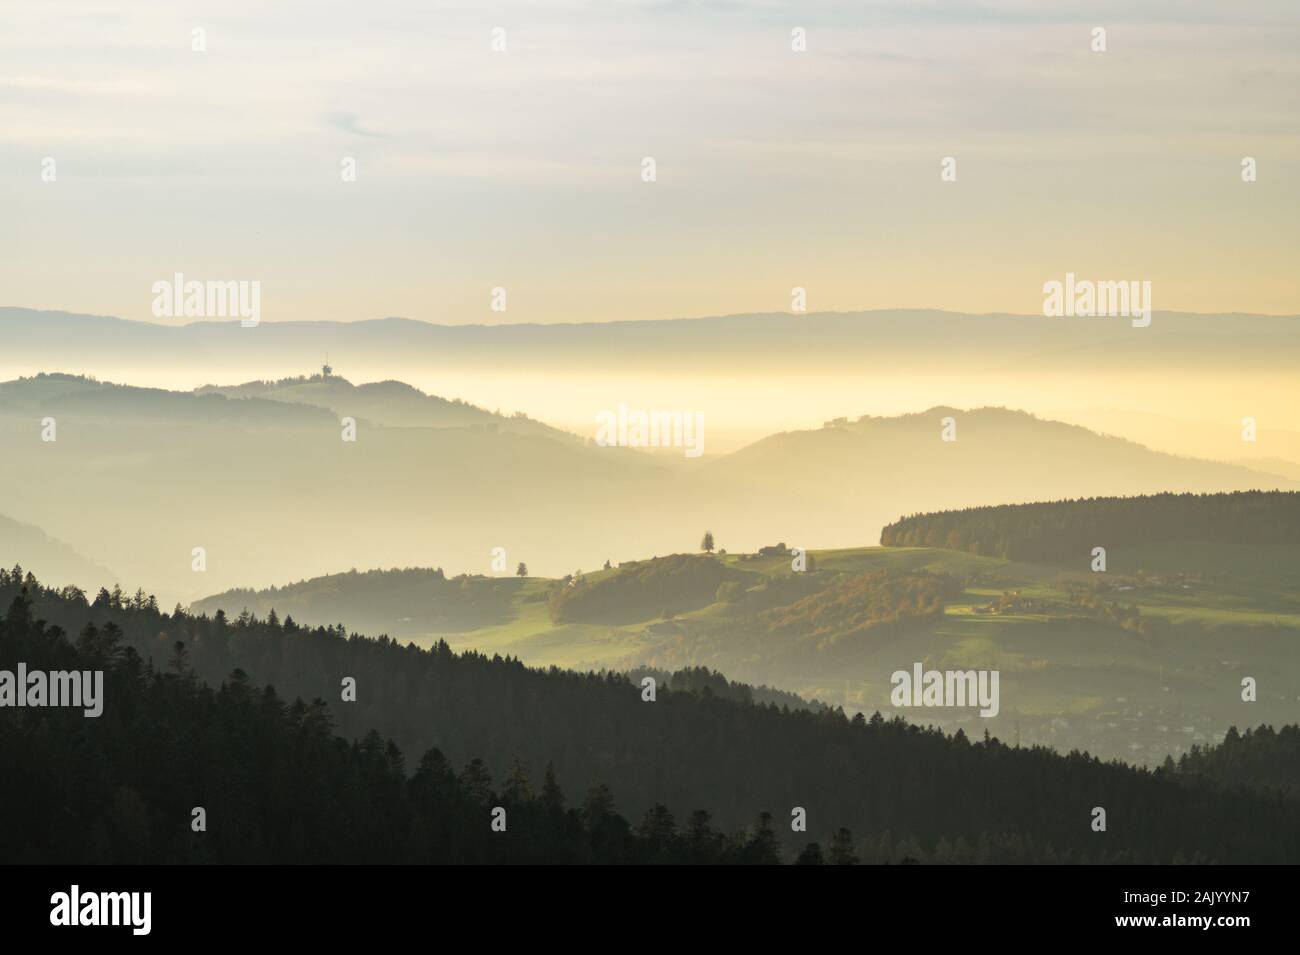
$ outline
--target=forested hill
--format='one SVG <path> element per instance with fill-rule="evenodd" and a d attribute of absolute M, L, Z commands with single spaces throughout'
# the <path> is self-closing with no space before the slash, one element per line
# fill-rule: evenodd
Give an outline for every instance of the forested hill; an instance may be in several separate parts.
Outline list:
<path fill-rule="evenodd" d="M 213 615 L 221 608 L 236 613 L 245 608 L 262 617 L 273 611 L 312 622 L 327 623 L 347 619 L 352 625 L 371 633 L 422 634 L 431 632 L 466 630 L 503 623 L 513 616 L 512 600 L 523 585 L 522 579 L 464 575 L 449 579 L 440 568 L 396 568 L 389 570 L 348 571 L 263 590 L 233 589 L 195 602 L 189 609 L 195 613 Z"/>
<path fill-rule="evenodd" d="M 901 519 L 881 529 L 882 546 L 933 546 L 1014 560 L 1076 563 L 1097 546 L 1194 542 L 1205 543 L 1274 545 L 1300 543 L 1300 492 L 1268 491 L 1241 491 L 1211 494 L 1164 494 L 1129 497 L 1102 497 L 1039 503 L 991 506 L 922 514 Z"/>
<path fill-rule="evenodd" d="M 635 828 L 616 812 L 609 788 L 594 784 L 579 807 L 570 807 L 549 766 L 535 787 L 527 768 L 516 760 L 499 786 L 480 760 L 469 760 L 458 773 L 438 749 L 427 750 L 410 772 L 401 749 L 373 731 L 350 743 L 335 735 L 331 716 L 323 702 L 285 704 L 271 687 L 259 688 L 237 669 L 215 690 L 200 682 L 180 651 L 165 672 L 142 660 L 113 623 L 84 629 L 74 646 L 60 630 L 33 619 L 26 596 L 18 596 L 0 619 L 0 667 L 12 673 L 20 661 L 39 671 L 102 671 L 103 713 L 88 720 L 79 708 L 45 707 L 0 710 L 0 815 L 23 824 L 0 827 L 0 858 L 10 864 L 631 863 L 772 863 L 782 861 L 770 814 L 758 817 L 746 833 L 720 833 L 704 813 L 694 813 L 681 828 L 666 807 L 655 805 Z M 826 847 L 807 843 L 797 859 L 802 863 L 854 863 L 851 832 L 838 831 Z"/>
<path fill-rule="evenodd" d="M 403 427 L 474 428 L 575 440 L 575 436 L 517 413 L 509 416 L 491 412 L 460 400 L 426 394 L 406 383 L 392 380 L 357 385 L 338 375 L 330 373 L 286 378 L 274 381 L 254 381 L 235 386 L 208 385 L 194 390 L 197 395 L 218 395 L 239 399 L 262 399 L 327 408 L 339 415 L 350 415 L 386 426 Z"/>
<path fill-rule="evenodd" d="M 1188 781 L 1203 781 L 1221 785 L 1231 785 L 1248 779 L 1255 788 L 1271 787 L 1300 791 L 1300 725 L 1287 725 L 1278 730 L 1266 725 L 1241 733 L 1231 728 L 1220 745 L 1207 747 L 1195 747 L 1180 759 L 1177 768 L 1181 776 Z"/>
<path fill-rule="evenodd" d="M 611 788 L 617 811 L 635 819 L 662 803 L 683 818 L 694 809 L 708 809 L 722 830 L 736 830 L 767 810 L 792 854 L 806 837 L 789 831 L 792 808 L 807 810 L 809 838 L 850 828 L 863 860 L 1046 861 L 1066 860 L 1295 862 L 1300 858 L 1300 805 L 1293 794 L 1230 792 L 1220 784 L 1185 786 L 1171 770 L 1151 772 L 1090 757 L 967 739 L 880 717 L 847 719 L 840 711 L 797 711 L 661 687 L 656 702 L 643 701 L 640 687 L 623 675 L 531 670 L 512 660 L 454 653 L 443 643 L 428 651 L 324 628 L 306 630 L 289 621 L 162 614 L 144 594 L 125 600 L 103 592 L 91 603 L 76 591 L 53 591 L 8 573 L 0 578 L 0 607 L 29 592 L 2 627 L 5 665 L 17 659 L 10 633 L 30 634 L 29 616 L 54 623 L 90 647 L 110 635 L 157 666 L 211 685 L 270 684 L 285 698 L 320 699 L 344 738 L 365 740 L 372 729 L 396 741 L 395 753 L 370 740 L 394 781 L 399 752 L 411 766 L 434 746 L 456 767 L 480 758 L 493 779 L 506 777 L 516 757 L 535 774 L 550 763 L 564 792 L 585 792 L 593 781 Z M 142 745 L 161 758 L 208 742 L 188 696 L 149 712 L 154 732 Z M 349 783 L 335 774 L 310 795 L 290 786 L 265 809 L 291 821 L 299 799 L 310 799 L 315 811 Z M 73 789 L 79 723 L 50 747 Z M 1 762 L 18 766 L 27 737 L 10 709 Z M 115 793 L 128 819 L 145 812 L 158 793 Z M 168 785 L 174 804 L 198 804 L 185 783 L 144 776 L 139 785 Z M 1092 810 L 1100 805 L 1110 814 L 1107 834 L 1091 831 Z M 340 684 L 355 678 L 357 702 L 340 702 Z M 241 739 L 272 745 L 255 722 Z M 22 793 L 0 786 L 10 803 Z M 167 682 L 148 691 L 166 697 Z M 339 747 L 325 736 L 313 745 Z M 105 710 L 116 707 L 110 688 Z"/>

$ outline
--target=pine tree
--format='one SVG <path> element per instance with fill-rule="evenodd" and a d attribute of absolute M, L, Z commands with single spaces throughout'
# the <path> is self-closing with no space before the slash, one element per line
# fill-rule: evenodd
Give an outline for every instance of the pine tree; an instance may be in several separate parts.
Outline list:
<path fill-rule="evenodd" d="M 458 781 L 469 797 L 479 804 L 486 804 L 491 796 L 491 775 L 481 759 L 475 757 L 463 769 Z"/>
<path fill-rule="evenodd" d="M 833 834 L 830 845 L 829 856 L 829 863 L 835 865 L 858 865 L 859 859 L 854 849 L 852 833 L 849 829 L 842 827 Z"/>
<path fill-rule="evenodd" d="M 767 812 L 761 812 L 743 849 L 746 864 L 780 864 L 780 849 L 772 825 L 772 815 Z"/>
<path fill-rule="evenodd" d="M 815 842 L 811 842 L 800 853 L 795 862 L 796 865 L 825 865 L 825 860 L 820 845 Z"/>
<path fill-rule="evenodd" d="M 548 762 L 545 770 L 541 798 L 543 803 L 548 810 L 557 813 L 564 812 L 564 797 L 556 779 L 553 763 Z"/>
<path fill-rule="evenodd" d="M 173 653 L 168 663 L 168 670 L 180 676 L 184 676 L 192 673 L 190 653 L 182 641 L 176 641 L 173 646 Z"/>
<path fill-rule="evenodd" d="M 532 800 L 533 794 L 526 766 L 517 754 L 512 759 L 509 771 L 503 787 L 503 798 L 511 804 L 521 804 Z"/>

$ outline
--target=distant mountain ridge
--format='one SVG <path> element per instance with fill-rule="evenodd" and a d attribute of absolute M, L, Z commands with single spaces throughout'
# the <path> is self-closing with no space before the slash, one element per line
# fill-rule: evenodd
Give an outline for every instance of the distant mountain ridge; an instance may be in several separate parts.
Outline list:
<path fill-rule="evenodd" d="M 458 399 L 454 400 L 428 394 L 403 382 L 392 380 L 357 385 L 333 372 L 268 381 L 254 381 L 235 386 L 208 385 L 195 389 L 197 396 L 218 395 L 233 399 L 261 399 L 328 408 L 339 414 L 363 418 L 380 425 L 399 427 L 469 427 L 578 439 L 566 432 L 534 420 L 521 413 L 506 415 L 491 412 Z"/>
<path fill-rule="evenodd" d="M 903 514 L 997 503 L 1014 503 L 1069 497 L 1147 494 L 1169 491 L 1296 490 L 1298 483 L 1238 466 L 1154 452 L 1133 442 L 1007 408 L 958 409 L 939 405 L 924 412 L 885 418 L 838 419 L 820 429 L 778 433 L 702 466 L 701 482 L 719 490 L 731 487 L 731 506 L 756 510 L 776 495 L 802 517 L 800 526 L 783 536 L 793 544 L 828 541 L 827 546 L 853 546 Z M 951 441 L 944 440 L 946 419 L 952 421 Z M 857 540 L 848 539 L 847 528 L 857 529 Z M 917 508 L 918 501 L 939 502 Z"/>
<path fill-rule="evenodd" d="M 765 313 L 690 318 L 562 324 L 443 325 L 406 318 L 365 319 L 353 322 L 264 322 L 245 329 L 238 320 L 166 325 L 101 316 L 1 307 L 0 326 L 9 368 L 31 363 L 48 368 L 52 337 L 60 340 L 61 365 L 94 370 L 130 357 L 135 366 L 183 362 L 220 367 L 272 362 L 285 368 L 315 366 L 326 353 L 346 357 L 350 367 L 382 362 L 398 374 L 410 368 L 509 364 L 524 368 L 580 367 L 594 358 L 624 367 L 709 367 L 722 352 L 752 365 L 796 365 L 814 360 L 824 368 L 858 367 L 900 354 L 927 354 L 931 362 L 978 356 L 993 367 L 1016 367 L 1030 360 L 1038 368 L 1067 368 L 1081 363 L 1144 368 L 1243 361 L 1262 371 L 1290 368 L 1300 350 L 1300 316 L 1218 315 L 1156 312 L 1150 327 L 1135 332 L 1126 322 L 993 313 L 978 316 L 919 308 L 853 312 Z"/>
<path fill-rule="evenodd" d="M 496 548 L 540 574 L 552 575 L 693 547 L 707 527 L 722 547 L 750 551 L 777 541 L 810 548 L 856 547 L 904 513 L 1045 499 L 1184 491 L 1295 490 L 1296 482 L 1231 465 L 1155 453 L 1134 443 L 1005 408 L 956 409 L 942 406 L 894 418 L 846 418 L 819 429 L 776 433 L 730 455 L 689 461 L 587 442 L 531 419 L 498 415 L 390 382 L 358 386 L 339 378 L 201 389 L 195 393 L 131 387 L 69 375 L 46 375 L 0 383 L 0 489 L 8 511 L 110 564 L 131 582 L 150 581 L 168 604 L 230 589 L 326 575 L 349 567 L 444 566 L 454 572 L 487 573 Z M 57 418 L 58 441 L 41 441 L 40 421 Z M 67 501 L 114 500 L 113 513 Z M 345 415 L 358 421 L 354 442 L 341 432 Z M 192 570 L 195 547 L 206 554 L 205 570 Z M 953 418 L 955 441 L 944 441 L 944 418 Z"/>
<path fill-rule="evenodd" d="M 62 541 L 52 538 L 39 528 L 0 515 L 0 566 L 10 569 L 17 565 L 40 578 L 57 580 L 63 585 L 74 585 L 86 589 L 114 583 L 116 578 L 113 572 L 87 558 Z"/>

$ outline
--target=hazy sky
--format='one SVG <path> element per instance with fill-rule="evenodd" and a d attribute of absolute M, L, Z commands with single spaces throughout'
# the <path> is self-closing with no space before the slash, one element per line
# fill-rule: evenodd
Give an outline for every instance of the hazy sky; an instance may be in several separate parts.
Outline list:
<path fill-rule="evenodd" d="M 72 2 L 43 0 L 0 7 L 0 303 L 150 319 L 151 284 L 180 270 L 190 278 L 261 280 L 263 321 L 404 317 L 443 322 L 619 320 L 789 309 L 792 286 L 807 287 L 810 310 L 909 307 L 1038 312 L 1044 282 L 1064 275 L 1151 280 L 1156 309 L 1299 313 L 1300 5 L 1296 0 L 1031 0 L 855 2 L 329 2 Z M 508 312 L 489 310 L 492 287 L 508 289 Z M 939 181 L 943 156 L 957 158 L 957 182 Z M 1241 182 L 1243 156 L 1257 158 L 1258 182 Z M 1091 53 L 1092 28 L 1106 28 L 1107 53 Z M 807 53 L 790 51 L 793 28 L 807 30 Z M 357 182 L 342 182 L 342 158 L 356 158 Z M 658 181 L 642 182 L 641 160 L 656 159 Z M 505 28 L 507 52 L 491 51 L 492 28 Z M 207 52 L 192 51 L 193 29 L 205 30 Z M 56 181 L 41 181 L 44 158 L 55 159 Z"/>

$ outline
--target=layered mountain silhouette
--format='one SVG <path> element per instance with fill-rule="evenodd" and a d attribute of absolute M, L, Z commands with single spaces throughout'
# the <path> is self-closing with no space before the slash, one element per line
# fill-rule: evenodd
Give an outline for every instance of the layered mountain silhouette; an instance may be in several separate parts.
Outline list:
<path fill-rule="evenodd" d="M 470 428 L 579 440 L 574 436 L 517 413 L 509 416 L 491 412 L 459 400 L 452 400 L 427 394 L 403 382 L 387 381 L 357 385 L 326 370 L 321 374 L 267 382 L 255 381 L 232 387 L 206 386 L 196 390 L 197 395 L 216 395 L 236 399 L 256 398 L 330 409 L 337 414 L 357 417 L 388 427 Z"/>
<path fill-rule="evenodd" d="M 896 418 L 866 418 L 771 436 L 731 455 L 693 461 L 586 442 L 527 419 L 498 416 L 390 383 L 357 387 L 341 380 L 205 388 L 195 393 L 136 388 L 67 375 L 46 375 L 0 383 L 0 452 L 9 463 L 0 476 L 7 511 L 115 567 L 128 588 L 145 581 L 170 603 L 238 586 L 262 586 L 359 567 L 442 566 L 452 573 L 500 573 L 499 547 L 509 574 L 520 560 L 549 576 L 693 548 L 705 526 L 715 531 L 719 547 L 750 551 L 779 540 L 805 547 L 854 546 L 877 539 L 881 526 L 914 511 L 1062 497 L 1180 491 L 1292 488 L 1294 482 L 1246 468 L 1156 453 L 1138 445 L 1011 410 L 938 408 Z M 43 442 L 41 422 L 55 418 L 58 439 Z M 342 417 L 356 418 L 356 441 L 345 441 Z M 944 418 L 954 418 L 956 441 L 943 441 Z"/>
<path fill-rule="evenodd" d="M 16 565 L 39 578 L 59 581 L 64 585 L 74 585 L 84 589 L 101 586 L 106 582 L 117 579 L 112 571 L 87 558 L 62 541 L 52 538 L 39 528 L 0 515 L 0 565 L 10 569 Z"/>
<path fill-rule="evenodd" d="M 731 488 L 730 509 L 760 511 L 766 501 L 778 499 L 802 518 L 787 534 L 842 547 L 876 539 L 880 527 L 901 515 L 919 510 L 961 508 L 978 504 L 1106 495 L 1152 494 L 1167 490 L 1207 492 L 1258 488 L 1289 489 L 1296 485 L 1288 479 L 1239 466 L 1156 452 L 1133 442 L 1009 409 L 936 407 L 917 414 L 832 421 L 820 430 L 776 434 L 705 466 L 701 481 L 713 494 Z M 944 421 L 952 420 L 951 441 L 943 440 Z M 731 533 L 735 528 L 716 520 L 715 525 Z"/>
<path fill-rule="evenodd" d="M 841 368 L 884 368 L 901 355 L 915 368 L 921 355 L 931 368 L 945 364 L 1017 370 L 1122 367 L 1145 373 L 1195 365 L 1249 367 L 1261 373 L 1288 370 L 1300 342 L 1300 319 L 1294 316 L 1216 315 L 1156 312 L 1149 328 L 1134 330 L 1125 319 L 1050 319 L 1039 315 L 975 315 L 916 309 L 807 314 L 771 313 L 643 321 L 567 324 L 442 325 L 400 317 L 344 322 L 273 322 L 246 329 L 237 321 L 199 321 L 172 326 L 101 316 L 0 307 L 0 331 L 6 344 L 5 369 L 47 370 L 50 341 L 59 340 L 62 367 L 120 374 L 119 370 L 182 365 L 219 369 L 255 366 L 292 368 L 315 367 L 328 352 L 355 367 L 381 363 L 396 375 L 411 369 L 460 368 L 476 365 L 552 370 L 600 366 L 715 370 L 720 356 L 754 367 L 794 368 L 811 363 L 823 372 Z"/>

